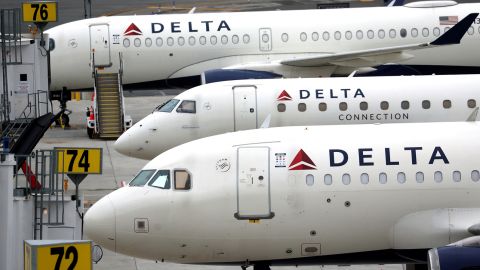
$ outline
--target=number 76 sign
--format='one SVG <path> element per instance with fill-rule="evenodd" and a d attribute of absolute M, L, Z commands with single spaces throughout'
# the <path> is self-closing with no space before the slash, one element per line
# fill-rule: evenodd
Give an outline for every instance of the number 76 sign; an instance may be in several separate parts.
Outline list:
<path fill-rule="evenodd" d="M 55 147 L 56 156 L 57 172 L 67 174 L 102 174 L 102 148 L 61 148 Z"/>

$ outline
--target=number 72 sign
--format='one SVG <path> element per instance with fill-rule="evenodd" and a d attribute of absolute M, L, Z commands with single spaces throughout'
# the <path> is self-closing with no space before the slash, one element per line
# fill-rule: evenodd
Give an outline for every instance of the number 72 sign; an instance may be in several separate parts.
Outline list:
<path fill-rule="evenodd" d="M 102 148 L 54 148 L 56 153 L 57 165 L 57 173 L 74 174 L 102 174 Z"/>

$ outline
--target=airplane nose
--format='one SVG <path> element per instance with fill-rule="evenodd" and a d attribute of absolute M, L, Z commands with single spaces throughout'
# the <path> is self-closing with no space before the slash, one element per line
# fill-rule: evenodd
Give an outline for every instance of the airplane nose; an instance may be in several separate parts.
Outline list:
<path fill-rule="evenodd" d="M 129 131 L 130 129 L 125 132 L 115 141 L 114 146 L 115 150 L 120 153 L 127 156 L 131 156 L 133 151 L 133 146 L 134 142 L 131 137 L 132 137 Z"/>
<path fill-rule="evenodd" d="M 116 215 L 114 206 L 111 200 L 108 195 L 107 195 L 94 204 L 86 213 L 84 219 L 84 231 L 88 238 L 92 240 L 96 243 L 110 250 L 115 251 L 116 249 L 116 243 L 115 239 L 116 235 Z"/>

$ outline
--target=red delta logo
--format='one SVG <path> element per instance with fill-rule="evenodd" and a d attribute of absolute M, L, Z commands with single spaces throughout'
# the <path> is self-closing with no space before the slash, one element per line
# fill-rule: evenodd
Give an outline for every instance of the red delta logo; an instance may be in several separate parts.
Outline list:
<path fill-rule="evenodd" d="M 291 96 L 288 94 L 289 93 L 285 91 L 287 90 L 283 90 L 279 96 L 278 95 L 277 101 L 283 101 L 292 100 Z"/>
<path fill-rule="evenodd" d="M 142 35 L 142 31 L 133 23 L 131 23 L 129 27 L 125 30 L 124 35 L 127 36 L 131 36 Z"/>
<path fill-rule="evenodd" d="M 304 149 L 300 149 L 300 150 L 294 158 L 289 167 L 289 170 L 316 170 L 316 166 L 314 162 L 311 159 L 303 150 Z"/>

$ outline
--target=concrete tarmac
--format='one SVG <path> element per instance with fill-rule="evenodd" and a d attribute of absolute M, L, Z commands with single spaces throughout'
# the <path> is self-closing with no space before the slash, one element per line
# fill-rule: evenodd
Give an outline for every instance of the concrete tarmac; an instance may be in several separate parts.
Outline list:
<path fill-rule="evenodd" d="M 86 208 L 105 195 L 118 188 L 124 180 L 127 184 L 148 161 L 124 156 L 113 149 L 114 140 L 89 139 L 86 130 L 85 108 L 90 105 L 90 100 L 70 101 L 68 105 L 72 112 L 70 119 L 71 128 L 65 130 L 57 127 L 52 127 L 45 135 L 35 149 L 51 149 L 55 147 L 96 147 L 103 148 L 103 175 L 89 175 L 80 185 L 80 190 L 84 195 Z M 208 270 L 240 270 L 240 266 L 220 266 L 186 265 L 158 262 L 130 257 L 119 254 L 103 249 L 103 258 L 98 264 L 94 264 L 94 270 L 108 270 L 112 269 L 119 270 Z M 135 123 L 153 111 L 154 108 L 182 90 L 176 89 L 171 89 L 167 91 L 163 90 L 152 92 L 144 92 L 142 96 L 129 96 L 126 92 L 125 104 L 127 114 L 130 114 Z M 364 266 L 302 266 L 297 268 L 302 270 L 319 269 L 390 269 L 402 269 L 401 265 L 368 265 Z M 292 270 L 298 267 L 272 267 L 272 269 Z M 72 194 L 75 186 L 70 181 L 68 193 Z"/>

